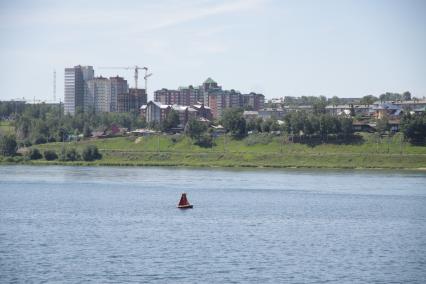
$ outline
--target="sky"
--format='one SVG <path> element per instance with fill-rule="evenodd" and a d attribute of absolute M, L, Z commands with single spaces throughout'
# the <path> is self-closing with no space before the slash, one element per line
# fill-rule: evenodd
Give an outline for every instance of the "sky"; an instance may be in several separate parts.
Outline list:
<path fill-rule="evenodd" d="M 426 96 L 426 1 L 420 0 L 251 0 L 193 0 L 135 1 L 82 0 L 64 1 L 43 0 L 35 1 L 14 1 L 0 0 L 0 85 L 0 100 L 19 99 L 53 101 L 53 71 L 56 70 L 56 98 L 63 100 L 64 68 L 79 65 L 94 65 L 96 76 L 124 76 L 133 88 L 133 70 L 100 69 L 111 66 L 147 66 L 153 74 L 148 81 L 149 100 L 155 90 L 163 88 L 175 89 L 180 86 L 199 85 L 209 76 L 225 89 L 235 89 L 244 93 L 253 91 L 263 93 L 267 99 L 280 97 L 317 95 L 347 97 L 361 97 L 365 95 L 409 91 L 416 97 Z M 144 86 L 143 77 L 139 78 L 139 86 Z"/>

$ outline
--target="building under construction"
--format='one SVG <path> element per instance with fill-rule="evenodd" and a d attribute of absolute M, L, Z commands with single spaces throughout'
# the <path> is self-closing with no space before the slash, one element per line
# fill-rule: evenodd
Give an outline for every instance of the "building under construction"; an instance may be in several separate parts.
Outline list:
<path fill-rule="evenodd" d="M 137 89 L 131 88 L 128 93 L 126 93 L 118 94 L 117 99 L 117 111 L 121 113 L 128 112 L 139 112 L 140 107 L 143 105 L 147 104 L 147 95 L 145 91 L 145 89 Z"/>

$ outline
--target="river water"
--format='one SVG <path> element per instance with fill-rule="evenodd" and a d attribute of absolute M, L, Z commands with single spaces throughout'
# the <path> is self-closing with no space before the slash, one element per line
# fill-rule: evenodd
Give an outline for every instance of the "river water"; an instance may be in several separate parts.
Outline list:
<path fill-rule="evenodd" d="M 175 283 L 426 283 L 426 173 L 420 172 L 293 170 L 238 170 L 216 169 L 160 168 L 29 166 L 0 166 L 0 283 L 35 283 L 48 282 L 73 283 L 88 282 L 99 283 L 140 282 Z M 187 192 L 189 200 L 195 209 L 183 211 L 176 208 L 181 192 Z"/>

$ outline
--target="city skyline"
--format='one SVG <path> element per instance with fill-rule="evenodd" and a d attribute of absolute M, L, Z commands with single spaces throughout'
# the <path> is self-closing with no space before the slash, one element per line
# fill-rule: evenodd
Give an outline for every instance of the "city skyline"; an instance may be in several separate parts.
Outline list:
<path fill-rule="evenodd" d="M 423 52 L 426 48 L 426 4 L 422 1 L 275 1 L 251 0 L 247 1 L 163 1 L 159 3 L 119 2 L 90 2 L 56 3 L 52 1 L 7 3 L 0 3 L 0 35 L 6 39 L 0 46 L 0 62 L 4 65 L 0 81 L 4 87 L 0 100 L 19 98 L 49 100 L 53 99 L 53 70 L 56 69 L 56 97 L 64 101 L 64 67 L 79 65 L 92 65 L 96 71 L 95 76 L 111 77 L 118 75 L 125 78 L 133 88 L 133 70 L 100 70 L 100 66 L 147 66 L 153 74 L 148 83 L 149 99 L 153 99 L 153 91 L 165 88 L 172 89 L 182 85 L 195 85 L 210 76 L 227 88 L 234 88 L 244 93 L 253 92 L 263 93 L 267 99 L 284 96 L 318 95 L 346 97 L 359 97 L 370 94 L 410 91 L 416 97 L 426 96 L 426 57 Z M 139 84 L 143 87 L 143 78 L 139 78 Z"/>

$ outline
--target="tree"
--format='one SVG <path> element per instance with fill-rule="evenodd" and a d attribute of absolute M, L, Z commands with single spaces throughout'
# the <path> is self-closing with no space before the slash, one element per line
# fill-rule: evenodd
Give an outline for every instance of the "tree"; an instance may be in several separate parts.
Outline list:
<path fill-rule="evenodd" d="M 20 139 L 24 139 L 29 137 L 30 136 L 31 128 L 31 119 L 25 116 L 19 116 L 15 121 L 16 134 L 19 140 Z"/>
<path fill-rule="evenodd" d="M 247 130 L 250 131 L 256 131 L 257 129 L 256 124 L 256 120 L 254 119 L 248 119 L 247 124 Z"/>
<path fill-rule="evenodd" d="M 165 119 L 163 121 L 161 127 L 163 131 L 166 131 L 177 127 L 180 123 L 179 117 L 179 113 L 176 111 L 172 109 L 167 115 Z"/>
<path fill-rule="evenodd" d="M 257 132 L 261 132 L 262 131 L 261 126 L 263 122 L 263 118 L 262 117 L 258 117 L 255 121 L 255 127 L 254 131 L 255 129 Z"/>
<path fill-rule="evenodd" d="M 403 93 L 402 96 L 405 101 L 407 101 L 411 100 L 411 93 L 407 91 Z"/>
<path fill-rule="evenodd" d="M 303 132 L 305 129 L 305 123 L 307 116 L 306 112 L 293 112 L 289 114 L 287 119 L 286 119 L 289 126 L 287 130 L 289 133 L 300 134 L 301 130 Z"/>
<path fill-rule="evenodd" d="M 340 100 L 337 96 L 333 96 L 330 100 L 330 102 L 332 105 L 333 106 L 337 106 L 339 104 Z"/>
<path fill-rule="evenodd" d="M 279 131 L 280 129 L 280 125 L 279 125 L 277 120 L 275 118 L 273 121 L 272 119 L 271 129 L 270 127 L 271 131 Z"/>
<path fill-rule="evenodd" d="M 196 140 L 200 139 L 201 135 L 207 130 L 207 125 L 195 119 L 190 119 L 185 127 L 185 134 L 191 138 Z"/>
<path fill-rule="evenodd" d="M 387 131 L 389 130 L 389 121 L 387 116 L 385 116 L 380 119 L 378 119 L 376 125 L 376 129 L 379 134 L 383 134 Z"/>
<path fill-rule="evenodd" d="M 426 114 L 416 115 L 410 115 L 409 113 L 405 115 L 404 116 L 401 121 L 401 128 L 405 138 L 406 138 L 413 144 L 423 144 L 425 143 L 426 135 Z"/>
<path fill-rule="evenodd" d="M 352 135 L 354 131 L 353 128 L 353 122 L 352 118 L 342 118 L 340 121 L 341 127 L 341 131 L 342 133 L 345 137 L 346 138 L 350 135 Z"/>
<path fill-rule="evenodd" d="M 350 104 L 350 116 L 353 117 L 355 116 L 355 109 L 353 104 Z"/>
<path fill-rule="evenodd" d="M 32 160 L 37 160 L 42 158 L 42 156 L 39 150 L 40 149 L 35 148 L 31 148 L 28 157 Z"/>
<path fill-rule="evenodd" d="M 227 109 L 224 114 L 222 119 L 223 125 L 231 134 L 233 136 L 237 138 L 241 138 L 246 136 L 247 134 L 246 122 L 243 116 L 241 110 L 237 109 Z"/>
<path fill-rule="evenodd" d="M 82 157 L 84 161 L 92 161 L 103 158 L 102 157 L 102 156 L 99 152 L 98 148 L 94 145 L 89 145 L 85 147 L 82 152 Z"/>
<path fill-rule="evenodd" d="M 92 133 L 92 132 L 88 124 L 84 124 L 83 131 L 83 137 L 87 138 L 91 137 Z"/>
<path fill-rule="evenodd" d="M 322 139 L 327 138 L 329 133 L 330 134 L 337 133 L 340 131 L 340 125 L 338 119 L 329 115 L 321 115 L 319 118 L 319 131 L 321 135 Z"/>
<path fill-rule="evenodd" d="M 313 112 L 315 115 L 324 114 L 326 111 L 326 103 L 324 101 L 320 101 L 313 104 Z"/>
<path fill-rule="evenodd" d="M 61 142 L 66 141 L 67 137 L 68 137 L 68 133 L 66 129 L 64 128 L 60 128 L 58 131 L 57 135 L 57 139 L 56 140 Z"/>
<path fill-rule="evenodd" d="M 271 130 L 271 128 L 273 121 L 272 119 L 266 119 L 266 120 L 262 122 L 261 127 L 262 132 L 267 133 L 269 133 Z"/>
<path fill-rule="evenodd" d="M 16 153 L 17 147 L 17 143 L 15 138 L 11 136 L 7 135 L 0 137 L 0 154 L 4 156 L 14 156 Z"/>
<path fill-rule="evenodd" d="M 366 106 L 372 105 L 374 102 L 378 100 L 378 98 L 372 95 L 368 95 L 364 96 L 361 100 L 360 103 Z"/>

